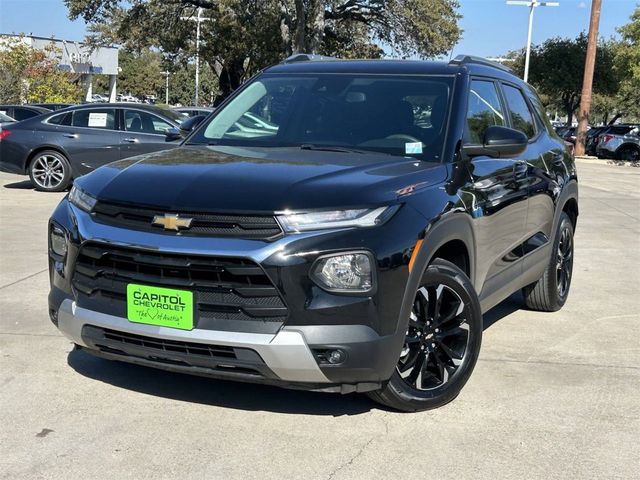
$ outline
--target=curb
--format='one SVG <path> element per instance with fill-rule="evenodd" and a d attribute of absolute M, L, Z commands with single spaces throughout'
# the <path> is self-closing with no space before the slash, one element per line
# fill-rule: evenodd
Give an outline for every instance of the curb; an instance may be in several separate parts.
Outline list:
<path fill-rule="evenodd" d="M 584 163 L 606 165 L 622 167 L 640 167 L 640 162 L 632 162 L 620 160 L 606 159 L 600 159 L 596 157 L 592 156 L 576 156 L 575 159 L 577 162 Z"/>

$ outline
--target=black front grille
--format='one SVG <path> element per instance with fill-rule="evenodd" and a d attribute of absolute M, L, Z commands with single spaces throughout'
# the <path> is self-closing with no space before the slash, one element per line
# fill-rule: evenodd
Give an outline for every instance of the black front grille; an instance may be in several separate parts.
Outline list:
<path fill-rule="evenodd" d="M 273 240 L 281 236 L 282 231 L 274 216 L 246 215 L 229 215 L 174 211 L 127 206 L 100 201 L 94 207 L 92 215 L 97 222 L 124 228 L 174 235 L 224 237 L 263 240 Z M 181 217 L 192 218 L 191 226 L 187 229 L 176 230 L 165 230 L 162 226 L 152 225 L 155 216 L 163 217 L 166 213 L 177 214 Z"/>
<path fill-rule="evenodd" d="M 117 247 L 95 243 L 87 243 L 81 247 L 77 257 L 72 283 L 78 293 L 80 303 L 85 299 L 105 303 L 118 309 L 115 313 L 126 317 L 126 290 L 129 283 L 148 285 L 188 290 L 194 292 L 195 325 L 201 328 L 217 329 L 216 322 L 223 322 L 227 329 L 244 329 L 233 324 L 245 322 L 268 322 L 275 327 L 286 320 L 288 311 L 276 288 L 260 266 L 247 259 L 177 254 Z"/>

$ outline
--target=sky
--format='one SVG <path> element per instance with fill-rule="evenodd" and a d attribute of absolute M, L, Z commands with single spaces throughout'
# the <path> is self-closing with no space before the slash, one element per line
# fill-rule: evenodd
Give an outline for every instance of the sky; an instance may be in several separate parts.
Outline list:
<path fill-rule="evenodd" d="M 528 17 L 528 8 L 523 6 L 507 6 L 504 0 L 459 0 L 461 7 L 459 11 L 463 16 L 459 24 L 464 31 L 462 38 L 453 49 L 452 56 L 463 53 L 471 55 L 488 56 L 500 56 L 511 50 L 523 48 L 526 42 Z M 78 41 L 84 38 L 87 28 L 82 20 L 69 21 L 63 0 L 0 0 L 0 33 L 23 33 Z M 560 7 L 538 7 L 534 13 L 533 43 L 538 44 L 549 38 L 557 36 L 568 37 L 575 37 L 582 31 L 588 30 L 591 1 L 587 0 L 559 0 Z M 603 0 L 600 28 L 600 36 L 609 37 L 616 34 L 616 28 L 627 23 L 632 12 L 640 0 Z"/>

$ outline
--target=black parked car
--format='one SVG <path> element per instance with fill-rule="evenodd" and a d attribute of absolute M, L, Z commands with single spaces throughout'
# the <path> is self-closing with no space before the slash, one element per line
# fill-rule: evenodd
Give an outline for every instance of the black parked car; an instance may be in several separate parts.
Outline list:
<path fill-rule="evenodd" d="M 48 109 L 52 111 L 55 111 L 67 108 L 73 106 L 74 106 L 74 104 L 64 103 L 43 103 L 39 104 L 27 104 L 30 106 L 35 106 Z"/>
<path fill-rule="evenodd" d="M 171 110 L 182 114 L 185 116 L 192 117 L 201 115 L 206 117 L 210 113 L 214 111 L 214 109 L 209 107 L 183 106 L 185 107 L 172 107 Z"/>
<path fill-rule="evenodd" d="M 47 113 L 49 113 L 53 110 L 46 108 L 37 106 L 29 105 L 0 105 L 0 112 L 18 121 L 24 120 Z"/>
<path fill-rule="evenodd" d="M 448 63 L 401 61 L 302 61 L 300 56 L 265 70 L 241 87 L 176 149 L 112 163 L 78 179 L 52 215 L 49 230 L 50 279 L 49 312 L 55 325 L 80 348 L 96 356 L 185 373 L 323 391 L 368 392 L 374 399 L 395 408 L 410 411 L 437 407 L 455 398 L 470 376 L 479 354 L 483 329 L 482 314 L 521 288 L 528 308 L 543 311 L 558 311 L 568 299 L 573 261 L 573 235 L 578 215 L 578 188 L 574 160 L 554 131 L 534 90 L 500 65 L 471 57 L 460 57 Z"/>
<path fill-rule="evenodd" d="M 179 128 L 183 117 L 169 110 L 145 105 L 119 104 L 100 105 L 90 104 L 70 108 L 4 127 L 0 143 L 0 170 L 21 174 L 28 174 L 37 189 L 45 191 L 61 191 L 68 187 L 73 178 L 83 175 L 100 166 L 127 157 L 175 147 L 181 139 L 180 135 L 174 134 L 167 136 L 167 131 Z"/>

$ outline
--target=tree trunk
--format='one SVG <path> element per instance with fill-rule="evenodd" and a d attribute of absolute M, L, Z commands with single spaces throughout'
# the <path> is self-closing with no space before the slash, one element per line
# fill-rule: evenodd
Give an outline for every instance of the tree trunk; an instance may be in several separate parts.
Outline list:
<path fill-rule="evenodd" d="M 221 92 L 220 96 L 216 100 L 216 104 L 218 104 L 225 99 L 237 88 L 241 85 L 244 75 L 243 60 L 231 60 L 233 61 L 226 62 L 220 70 L 219 79 L 219 85 Z"/>
<path fill-rule="evenodd" d="M 306 16 L 304 4 L 304 0 L 295 0 L 296 20 L 296 25 L 294 39 L 294 44 L 292 49 L 293 53 L 303 53 L 306 49 Z"/>
<path fill-rule="evenodd" d="M 310 12 L 311 21 L 309 37 L 307 43 L 310 53 L 315 54 L 319 51 L 323 38 L 325 23 L 325 12 L 324 1 L 320 0 L 312 0 Z"/>

